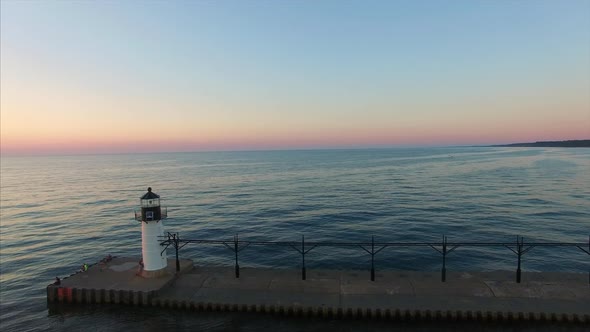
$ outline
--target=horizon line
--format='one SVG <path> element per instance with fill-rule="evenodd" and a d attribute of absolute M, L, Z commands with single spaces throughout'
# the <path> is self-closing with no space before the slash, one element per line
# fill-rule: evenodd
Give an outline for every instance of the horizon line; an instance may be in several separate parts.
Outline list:
<path fill-rule="evenodd" d="M 542 140 L 531 142 L 500 143 L 478 144 L 460 144 L 438 145 L 434 144 L 430 145 L 383 145 L 353 146 L 315 147 L 271 148 L 217 149 L 174 150 L 168 151 L 163 150 L 155 151 L 136 151 L 114 152 L 33 152 L 15 153 L 11 152 L 5 153 L 0 150 L 0 156 L 5 157 L 53 157 L 80 156 L 124 155 L 162 154 L 193 153 L 205 153 L 228 152 L 268 152 L 291 151 L 318 151 L 341 150 L 372 150 L 426 148 L 458 148 L 481 147 L 501 147 L 502 145 L 521 144 L 527 144 L 545 142 L 557 142 L 580 141 L 590 140 L 590 139 L 566 139 L 564 140 Z"/>

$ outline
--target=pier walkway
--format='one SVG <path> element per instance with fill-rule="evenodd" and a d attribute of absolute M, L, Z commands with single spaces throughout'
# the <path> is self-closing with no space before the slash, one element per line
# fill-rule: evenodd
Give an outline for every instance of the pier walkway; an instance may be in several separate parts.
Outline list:
<path fill-rule="evenodd" d="M 565 273 L 523 273 L 520 285 L 514 281 L 514 272 L 448 272 L 446 282 L 441 282 L 439 273 L 420 272 L 384 271 L 376 274 L 376 281 L 370 281 L 368 271 L 309 270 L 305 281 L 301 279 L 300 270 L 242 268 L 239 279 L 235 278 L 233 267 L 193 267 L 190 260 L 181 260 L 181 273 L 174 274 L 175 262 L 170 259 L 168 275 L 154 279 L 146 279 L 136 275 L 138 259 L 116 258 L 106 266 L 93 265 L 88 271 L 65 278 L 59 286 L 50 285 L 47 289 L 48 302 L 93 303 L 120 303 L 132 305 L 155 306 L 194 310 L 267 312 L 277 314 L 308 316 L 323 316 L 336 318 L 355 317 L 407 320 L 537 320 L 575 322 L 590 325 L 590 288 L 587 274 Z"/>

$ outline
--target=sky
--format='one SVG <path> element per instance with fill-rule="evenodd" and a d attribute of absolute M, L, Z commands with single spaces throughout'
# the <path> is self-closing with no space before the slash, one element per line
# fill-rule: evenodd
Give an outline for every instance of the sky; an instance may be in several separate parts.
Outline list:
<path fill-rule="evenodd" d="M 0 142 L 2 154 L 120 153 L 135 152 L 379 147 L 467 145 L 590 138 L 590 0 L 535 1 L 424 1 L 46 1 L 2 0 L 0 15 Z"/>

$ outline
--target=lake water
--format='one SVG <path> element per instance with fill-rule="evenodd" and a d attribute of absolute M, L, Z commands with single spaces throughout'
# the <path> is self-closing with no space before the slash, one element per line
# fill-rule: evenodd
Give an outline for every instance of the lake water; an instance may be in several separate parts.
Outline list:
<path fill-rule="evenodd" d="M 141 227 L 132 216 L 148 186 L 162 196 L 162 205 L 168 207 L 167 230 L 180 233 L 182 238 L 231 239 L 235 233 L 243 239 L 278 241 L 299 241 L 304 234 L 307 241 L 370 241 L 371 236 L 382 242 L 413 242 L 438 241 L 446 234 L 450 241 L 514 241 L 517 234 L 538 241 L 587 242 L 590 234 L 590 149 L 530 148 L 463 148 L 446 148 L 233 152 L 174 153 L 119 155 L 28 157 L 1 157 L 0 296 L 0 325 L 3 331 L 96 329 L 138 331 L 182 327 L 189 329 L 251 331 L 265 329 L 290 331 L 334 329 L 338 330 L 393 329 L 391 325 L 284 319 L 233 314 L 199 314 L 136 308 L 90 306 L 48 311 L 44 287 L 56 277 L 69 275 L 84 262 L 95 262 L 107 254 L 139 257 L 141 253 Z M 587 272 L 590 264 L 588 256 L 575 248 L 552 249 L 536 248 L 525 256 L 523 267 L 525 271 Z M 515 270 L 515 256 L 506 249 L 459 248 L 448 257 L 449 270 Z M 388 248 L 376 256 L 377 269 L 437 271 L 440 267 L 440 256 L 429 248 Z M 310 252 L 306 259 L 308 268 L 368 269 L 369 256 L 361 250 L 330 248 Z M 240 266 L 247 267 L 299 268 L 299 258 L 293 250 L 250 247 L 241 253 Z M 233 265 L 231 252 L 223 247 L 189 245 L 181 250 L 181 256 L 206 265 Z M 430 330 L 432 326 L 414 325 L 418 329 Z"/>

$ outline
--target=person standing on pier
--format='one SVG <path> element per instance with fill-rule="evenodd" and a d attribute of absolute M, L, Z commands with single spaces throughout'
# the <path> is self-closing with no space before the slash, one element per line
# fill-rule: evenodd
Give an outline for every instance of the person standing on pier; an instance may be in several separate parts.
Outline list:
<path fill-rule="evenodd" d="M 138 266 L 138 270 L 137 275 L 141 275 L 142 272 L 144 268 L 143 258 L 142 257 L 139 261 Z"/>

